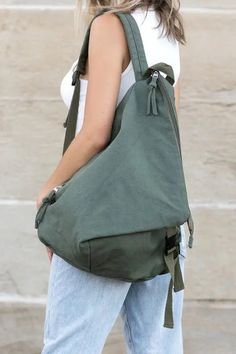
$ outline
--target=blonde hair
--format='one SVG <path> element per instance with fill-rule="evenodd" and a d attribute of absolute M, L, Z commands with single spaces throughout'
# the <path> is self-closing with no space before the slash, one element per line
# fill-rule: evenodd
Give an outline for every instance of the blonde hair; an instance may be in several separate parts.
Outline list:
<path fill-rule="evenodd" d="M 108 12 L 114 13 L 120 11 L 125 12 L 129 12 L 139 7 L 146 8 L 144 9 L 148 10 L 149 6 L 152 6 L 160 19 L 159 23 L 156 27 L 162 26 L 163 29 L 162 34 L 170 38 L 173 38 L 185 45 L 186 41 L 182 18 L 179 12 L 180 4 L 180 0 L 77 0 L 77 5 L 75 13 L 75 28 L 81 39 L 83 38 L 85 30 L 89 21 L 95 13 L 101 9 L 106 8 Z"/>

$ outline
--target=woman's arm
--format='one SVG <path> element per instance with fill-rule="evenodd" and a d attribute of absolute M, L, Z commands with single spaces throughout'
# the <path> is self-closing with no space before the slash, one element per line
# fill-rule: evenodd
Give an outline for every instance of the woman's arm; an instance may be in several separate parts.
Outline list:
<path fill-rule="evenodd" d="M 67 180 L 96 154 L 106 146 L 109 140 L 119 91 L 122 69 L 123 64 L 127 49 L 126 39 L 122 24 L 115 14 L 103 14 L 95 19 L 92 24 L 90 37 L 88 63 L 88 83 L 83 125 L 80 131 L 75 137 L 62 157 L 54 171 L 48 180 L 44 185 L 37 199 L 37 206 L 39 206 L 43 198 L 51 189 Z"/>

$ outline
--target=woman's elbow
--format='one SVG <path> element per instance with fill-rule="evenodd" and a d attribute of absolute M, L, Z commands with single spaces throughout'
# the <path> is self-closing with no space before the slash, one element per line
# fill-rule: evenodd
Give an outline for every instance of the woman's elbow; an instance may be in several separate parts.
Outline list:
<path fill-rule="evenodd" d="M 108 139 L 102 137 L 98 138 L 100 137 L 95 137 L 91 138 L 91 140 L 93 144 L 93 145 L 95 148 L 96 149 L 99 151 L 104 149 L 108 144 Z"/>
<path fill-rule="evenodd" d="M 96 151 L 100 151 L 104 149 L 108 144 L 109 140 L 109 137 L 103 134 L 101 134 L 93 132 L 83 131 L 83 128 L 81 131 L 82 138 L 85 144 L 89 145 L 89 147 L 90 147 Z"/>

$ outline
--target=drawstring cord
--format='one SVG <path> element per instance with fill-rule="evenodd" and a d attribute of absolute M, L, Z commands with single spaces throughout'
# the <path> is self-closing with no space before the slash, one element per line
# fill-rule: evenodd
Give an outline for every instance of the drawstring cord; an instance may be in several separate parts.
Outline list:
<path fill-rule="evenodd" d="M 151 76 L 152 76 L 152 78 L 149 84 L 150 85 L 150 89 L 147 100 L 147 112 L 146 110 L 147 115 L 150 115 L 151 113 L 156 116 L 158 115 L 157 101 L 156 92 L 157 82 L 159 75 L 158 71 L 154 71 Z"/>

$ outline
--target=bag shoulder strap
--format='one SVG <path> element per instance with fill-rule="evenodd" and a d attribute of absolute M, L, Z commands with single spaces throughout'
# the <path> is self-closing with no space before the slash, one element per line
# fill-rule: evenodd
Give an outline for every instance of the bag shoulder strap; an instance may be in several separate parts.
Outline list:
<path fill-rule="evenodd" d="M 142 80 L 146 71 L 147 71 L 148 67 L 142 39 L 139 28 L 135 20 L 131 14 L 122 12 L 117 12 L 116 14 L 122 22 L 125 32 L 133 67 L 136 81 Z"/>
<path fill-rule="evenodd" d="M 79 102 L 80 90 L 80 79 L 79 81 L 80 74 L 85 74 L 86 65 L 88 54 L 89 41 L 91 26 L 95 18 L 100 15 L 101 15 L 108 10 L 104 8 L 97 13 L 91 20 L 87 29 L 81 49 L 79 58 L 77 64 L 73 73 L 72 83 L 75 87 L 70 107 L 68 112 L 67 117 L 63 125 L 66 129 L 65 137 L 63 147 L 63 155 L 75 136 L 77 118 Z M 147 62 L 139 29 L 136 22 L 132 16 L 128 13 L 117 12 L 116 14 L 120 19 L 124 27 L 126 35 L 131 58 L 133 65 L 135 76 L 136 81 L 142 79 L 144 75 L 148 68 Z"/>
<path fill-rule="evenodd" d="M 149 67 L 147 61 L 143 43 L 139 27 L 135 19 L 130 13 L 118 12 L 117 15 L 120 19 L 123 25 L 126 35 L 129 50 L 134 70 L 136 82 L 137 81 L 147 78 L 154 70 L 161 71 L 167 75 L 166 78 L 172 86 L 175 82 L 173 68 L 169 65 L 165 63 L 158 63 Z"/>
<path fill-rule="evenodd" d="M 148 68 L 146 57 L 140 31 L 136 22 L 131 14 L 122 12 L 118 12 L 114 14 L 116 14 L 122 22 L 125 32 L 132 62 L 135 74 L 136 81 L 141 80 L 145 73 Z M 75 72 L 74 83 L 76 79 L 76 74 L 84 74 L 85 72 L 88 55 L 89 40 L 91 27 L 93 20 L 98 16 L 102 14 L 108 10 L 104 9 L 98 12 L 93 18 L 90 23 L 87 30 L 81 50 L 80 56 L 77 64 Z"/>
<path fill-rule="evenodd" d="M 153 70 L 159 70 L 166 73 L 168 81 L 172 83 L 174 82 L 174 75 L 173 70 L 170 66 L 160 62 L 158 65 L 149 68 L 147 62 L 142 39 L 140 31 L 136 21 L 130 13 L 120 12 L 116 12 L 116 14 L 122 22 L 125 32 L 135 75 L 135 80 L 138 81 L 143 79 Z M 75 87 L 71 103 L 66 120 L 63 124 L 66 130 L 63 148 L 63 155 L 75 136 L 77 118 L 80 92 L 80 84 L 79 75 L 85 73 L 87 59 L 88 57 L 88 52 L 90 32 L 92 23 L 96 17 L 107 11 L 107 8 L 104 8 L 95 15 L 90 22 L 85 35 L 78 61 L 73 74 L 72 83 Z"/>
<path fill-rule="evenodd" d="M 131 14 L 122 12 L 116 12 L 115 14 L 118 16 L 122 23 L 125 31 L 126 36 L 132 62 L 135 74 L 136 81 L 143 79 L 145 73 L 148 68 L 146 57 L 142 40 L 139 28 L 135 20 Z M 101 10 L 95 15 L 90 23 L 85 36 L 77 66 L 78 73 L 85 74 L 85 68 L 88 56 L 88 51 L 90 31 L 93 20 L 98 16 L 102 14 L 108 10 L 105 9 Z"/>
<path fill-rule="evenodd" d="M 141 80 L 148 77 L 152 72 L 156 70 L 161 71 L 166 74 L 166 78 L 172 86 L 175 81 L 173 68 L 169 65 L 161 62 L 156 64 L 149 67 L 147 61 L 143 43 L 139 27 L 135 19 L 130 13 L 126 13 L 118 12 L 117 15 L 120 19 L 123 25 L 125 31 L 129 49 L 135 74 L 136 81 Z"/>
<path fill-rule="evenodd" d="M 106 11 L 106 9 L 103 9 L 95 15 L 92 19 L 89 24 L 84 38 L 79 57 L 77 64 L 73 73 L 72 80 L 72 85 L 75 86 L 70 106 L 66 119 L 63 125 L 66 129 L 63 147 L 62 155 L 63 155 L 74 138 L 75 136 L 77 120 L 78 111 L 80 95 L 80 79 L 79 81 L 80 74 L 85 74 L 87 57 L 88 57 L 88 51 L 90 32 L 92 23 L 96 17 L 100 15 Z"/>

